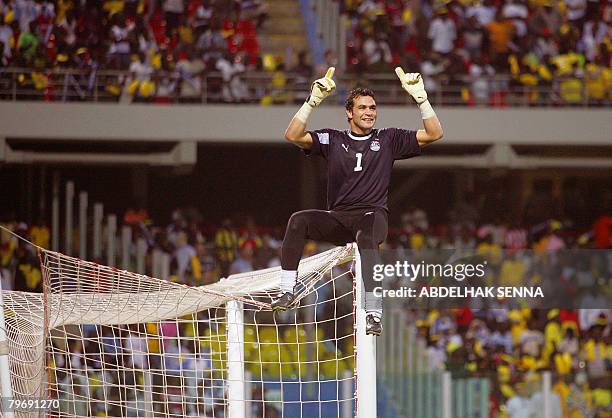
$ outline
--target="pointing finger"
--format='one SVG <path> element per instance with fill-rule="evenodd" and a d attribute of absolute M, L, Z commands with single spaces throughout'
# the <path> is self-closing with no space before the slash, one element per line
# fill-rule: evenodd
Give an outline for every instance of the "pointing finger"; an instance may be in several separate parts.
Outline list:
<path fill-rule="evenodd" d="M 334 74 L 335 70 L 335 67 L 329 67 L 325 75 L 325 78 L 332 78 Z"/>

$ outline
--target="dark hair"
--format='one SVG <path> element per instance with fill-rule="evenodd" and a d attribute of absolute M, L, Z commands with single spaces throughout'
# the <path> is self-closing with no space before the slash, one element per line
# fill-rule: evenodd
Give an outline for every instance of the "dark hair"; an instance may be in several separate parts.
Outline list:
<path fill-rule="evenodd" d="M 358 87 L 351 90 L 347 96 L 345 100 L 345 109 L 351 111 L 355 102 L 354 101 L 357 97 L 366 96 L 373 97 L 371 98 L 375 99 L 374 93 L 371 89 L 362 87 Z"/>

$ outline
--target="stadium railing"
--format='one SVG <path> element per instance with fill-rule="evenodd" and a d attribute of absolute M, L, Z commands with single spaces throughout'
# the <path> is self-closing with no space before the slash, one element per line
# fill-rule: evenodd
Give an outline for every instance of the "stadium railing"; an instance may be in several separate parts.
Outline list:
<path fill-rule="evenodd" d="M 224 82 L 220 73 L 212 72 L 190 78 L 190 82 L 199 78 L 199 94 L 188 96 L 181 94 L 181 85 L 184 81 L 177 72 L 155 71 L 142 93 L 136 76 L 128 71 L 57 69 L 39 71 L 29 68 L 1 68 L 0 73 L 0 100 L 10 101 L 27 100 L 43 100 L 53 102 L 80 101 L 88 102 L 195 103 L 219 103 L 286 104 L 301 103 L 307 93 L 311 80 L 295 73 L 247 72 L 238 77 L 248 93 L 245 99 L 234 100 L 226 92 L 233 87 L 228 82 Z M 510 75 L 499 75 L 479 78 L 468 76 L 451 77 L 444 75 L 426 80 L 430 100 L 437 105 L 460 106 L 523 107 L 528 106 L 609 106 L 611 94 L 609 87 L 604 86 L 595 92 L 589 85 L 592 80 L 585 78 L 556 78 L 551 84 L 530 86 L 521 84 Z M 337 78 L 338 92 L 335 103 L 342 104 L 344 93 L 356 85 L 367 86 L 375 90 L 379 104 L 405 104 L 410 100 L 401 88 L 394 74 L 347 74 Z M 177 84 L 169 95 L 161 95 L 159 87 L 162 80 Z M 227 88 L 224 96 L 223 87 Z"/>

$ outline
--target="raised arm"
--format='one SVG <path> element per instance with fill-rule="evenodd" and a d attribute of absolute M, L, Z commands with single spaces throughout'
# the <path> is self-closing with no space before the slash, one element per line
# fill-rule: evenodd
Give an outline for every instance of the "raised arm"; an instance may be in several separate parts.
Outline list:
<path fill-rule="evenodd" d="M 319 106 L 324 99 L 332 93 L 336 86 L 332 78 L 335 70 L 335 67 L 330 67 L 323 78 L 317 79 L 312 85 L 310 95 L 302 106 L 291 120 L 285 132 L 284 136 L 286 140 L 303 149 L 310 149 L 312 146 L 312 138 L 306 131 L 306 127 L 307 121 L 313 109 Z"/>
<path fill-rule="evenodd" d="M 421 111 L 424 129 L 419 129 L 416 136 L 418 142 L 421 147 L 425 146 L 442 138 L 443 134 L 443 130 L 439 120 L 427 98 L 427 94 L 425 90 L 423 81 L 420 73 L 410 73 L 406 74 L 401 67 L 397 67 L 395 71 L 401 82 L 403 87 L 413 98 Z"/>

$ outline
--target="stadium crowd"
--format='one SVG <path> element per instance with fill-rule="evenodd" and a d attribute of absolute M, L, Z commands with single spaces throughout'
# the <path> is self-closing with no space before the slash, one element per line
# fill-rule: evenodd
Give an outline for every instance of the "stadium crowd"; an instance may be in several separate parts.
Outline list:
<path fill-rule="evenodd" d="M 83 99 L 92 95 L 97 70 L 129 70 L 129 77 L 124 73 L 106 74 L 104 82 L 106 93 L 116 99 L 168 101 L 176 95 L 182 101 L 189 102 L 202 95 L 202 72 L 219 72 L 222 77 L 207 80 L 215 84 L 207 87 L 219 90 L 225 101 L 242 101 L 247 99 L 239 75 L 257 66 L 260 60 L 260 47 L 256 37 L 257 27 L 262 25 L 266 17 L 265 4 L 260 0 L 209 1 L 201 0 L 136 0 L 82 1 L 28 0 L 24 1 L 4 0 L 0 2 L 0 70 L 4 67 L 29 68 L 35 72 L 22 72 L 18 78 L 19 86 L 43 92 L 44 100 L 60 100 L 70 89 L 71 97 Z M 66 76 L 59 84 L 50 69 L 77 69 L 81 71 Z M 55 84 L 63 86 L 64 91 L 57 91 Z"/>
<path fill-rule="evenodd" d="M 609 309 L 603 309 L 610 299 L 610 259 L 607 253 L 594 250 L 611 248 L 612 216 L 600 216 L 590 227 L 578 228 L 556 220 L 547 220 L 530 226 L 519 224 L 510 226 L 495 222 L 478 224 L 467 209 L 456 208 L 448 224 L 432 226 L 423 210 L 412 208 L 402 215 L 400 224 L 393 228 L 385 247 L 415 251 L 452 248 L 473 251 L 485 257 L 492 266 L 490 280 L 497 284 L 532 284 L 540 280 L 545 265 L 548 276 L 556 278 L 553 286 L 561 287 L 594 309 L 539 309 L 525 305 L 512 305 L 503 300 L 484 306 L 468 302 L 463 306 L 450 308 L 433 306 L 428 309 L 415 309 L 408 304 L 404 306 L 406 325 L 415 323 L 419 335 L 426 344 L 426 363 L 429 371 L 450 370 L 455 378 L 484 377 L 491 379 L 490 416 L 521 417 L 527 407 L 537 407 L 532 395 L 538 392 L 542 371 L 553 371 L 553 408 L 557 417 L 609 416 L 612 411 L 612 323 Z M 145 237 L 150 250 L 160 249 L 171 256 L 171 280 L 192 285 L 210 284 L 228 275 L 278 265 L 282 228 L 258 227 L 251 216 L 238 221 L 227 219 L 217 228 L 202 227 L 201 218 L 195 210 L 175 210 L 170 224 L 164 227 L 155 227 L 143 209 L 128 209 L 122 222 L 133 227 L 135 237 Z M 40 291 L 41 275 L 38 260 L 31 248 L 3 233 L 0 252 L 4 288 L 31 291 Z M 287 327 L 294 334 L 280 336 L 272 329 L 261 328 L 258 339 L 271 346 L 269 354 L 263 345 L 257 351 L 246 350 L 247 368 L 255 375 L 291 378 L 297 372 L 292 368 L 305 359 L 294 359 L 290 351 L 278 354 L 277 338 L 296 339 L 303 329 Z M 163 337 L 164 356 L 158 356 L 160 342 L 146 341 L 147 362 L 153 367 L 164 369 L 188 367 L 163 359 L 178 349 L 179 340 L 169 333 Z M 11 222 L 5 225 L 40 246 L 49 248 L 50 233 L 46 226 Z M 321 342 L 321 361 L 328 361 L 330 368 L 320 368 L 321 377 L 333 378 L 339 370 L 352 370 L 349 360 L 338 362 L 335 348 Z M 131 337 L 129 328 L 115 345 L 87 348 L 117 363 L 120 349 Z M 564 250 L 586 250 L 583 262 L 569 265 L 552 255 Z M 321 326 L 319 340 L 333 340 L 334 331 Z M 116 331 L 91 327 L 92 336 L 110 333 L 117 338 Z M 207 352 L 224 352 L 211 338 Z M 350 357 L 352 340 L 337 349 Z M 224 360 L 209 355 L 205 360 L 209 367 Z M 323 249 L 309 242 L 306 252 L 310 255 Z M 267 357 L 269 363 L 261 370 L 259 355 Z M 323 286 L 319 291 L 319 300 L 330 295 Z M 349 321 L 335 327 L 345 327 L 348 336 L 352 325 Z M 246 338 L 255 338 L 255 329 L 246 329 Z M 207 385 L 211 391 L 217 390 L 212 376 Z M 194 353 L 193 348 L 181 346 L 181 353 Z M 188 324 L 182 323 L 180 334 L 187 332 Z M 279 367 L 292 358 L 295 365 Z M 58 365 L 58 379 L 62 381 L 61 365 Z"/>
<path fill-rule="evenodd" d="M 293 51 L 297 62 L 283 62 L 284 58 L 261 54 L 257 30 L 266 21 L 268 5 L 264 0 L 205 1 L 201 0 L 119 0 L 74 2 L 53 0 L 1 0 L 0 9 L 0 83 L 6 97 L 10 97 L 12 83 L 17 83 L 21 98 L 52 100 L 102 100 L 128 102 L 200 102 L 204 93 L 207 101 L 285 103 L 294 97 L 286 91 L 306 89 L 313 75 L 313 65 L 306 60 L 307 51 Z M 444 89 L 445 100 L 452 104 L 504 106 L 519 97 L 508 97 L 508 91 L 519 92 L 520 102 L 530 104 L 575 104 L 608 105 L 612 94 L 610 7 L 602 0 L 532 0 L 414 1 L 346 0 L 340 3 L 349 23 L 347 30 L 347 73 L 360 75 L 364 80 L 371 73 L 392 74 L 392 67 L 401 64 L 424 75 L 431 98 Z M 267 76 L 247 84 L 244 77 L 267 71 Z M 25 68 L 29 71 L 2 73 L 2 67 Z M 325 62 L 335 64 L 330 50 Z M 61 73 L 60 69 L 74 69 L 78 72 Z"/>
<path fill-rule="evenodd" d="M 607 2 L 595 0 L 459 0 L 409 1 L 346 0 L 342 3 L 350 20 L 348 43 L 348 57 L 349 71 L 360 72 L 392 71 L 394 66 L 407 62 L 404 68 L 419 70 L 425 77 L 428 90 L 434 94 L 440 87 L 453 88 L 467 103 L 504 105 L 508 81 L 487 82 L 484 76 L 510 75 L 509 83 L 527 93 L 529 104 L 548 103 L 581 103 L 585 92 L 594 103 L 605 104 L 610 100 L 612 77 L 611 67 L 612 37 L 611 26 L 612 10 Z M 557 97 L 548 97 L 553 92 Z"/>

